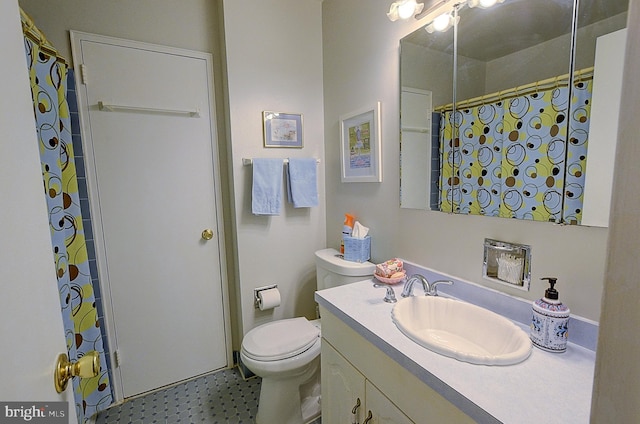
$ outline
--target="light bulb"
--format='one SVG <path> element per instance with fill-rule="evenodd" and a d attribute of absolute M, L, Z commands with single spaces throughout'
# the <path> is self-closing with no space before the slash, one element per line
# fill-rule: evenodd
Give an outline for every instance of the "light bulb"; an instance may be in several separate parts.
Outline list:
<path fill-rule="evenodd" d="M 468 0 L 468 3 L 469 7 L 473 8 L 477 7 L 484 8 L 489 8 L 493 6 L 498 3 L 502 3 L 505 1 L 503 0 Z"/>
<path fill-rule="evenodd" d="M 446 13 L 445 14 L 438 16 L 433 22 L 433 29 L 437 31 L 443 31 L 449 28 L 451 18 L 450 14 Z"/>
<path fill-rule="evenodd" d="M 414 15 L 416 7 L 416 1 L 414 0 L 408 0 L 398 5 L 398 15 L 400 19 L 407 19 Z"/>

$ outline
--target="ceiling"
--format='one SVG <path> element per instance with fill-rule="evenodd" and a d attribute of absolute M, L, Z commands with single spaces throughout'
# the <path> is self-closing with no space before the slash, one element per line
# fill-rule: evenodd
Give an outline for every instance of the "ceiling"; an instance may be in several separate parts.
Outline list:
<path fill-rule="evenodd" d="M 459 12 L 460 18 L 458 29 L 458 53 L 463 56 L 485 61 L 489 61 L 561 36 L 571 32 L 572 22 L 573 0 L 506 0 L 488 9 L 463 7 Z M 581 27 L 626 12 L 629 0 L 580 0 L 577 26 Z M 424 29 L 419 29 L 402 40 L 440 51 L 453 52 L 453 31 L 429 34 Z M 425 2 L 425 10 L 438 1 Z"/>

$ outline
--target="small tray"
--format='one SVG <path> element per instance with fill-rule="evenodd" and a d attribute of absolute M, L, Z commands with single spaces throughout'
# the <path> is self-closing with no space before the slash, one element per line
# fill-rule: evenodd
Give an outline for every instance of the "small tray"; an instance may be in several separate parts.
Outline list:
<path fill-rule="evenodd" d="M 392 278 L 388 278 L 374 274 L 374 277 L 381 282 L 387 284 L 396 284 L 406 279 L 406 274 L 404 271 L 402 277 Z"/>

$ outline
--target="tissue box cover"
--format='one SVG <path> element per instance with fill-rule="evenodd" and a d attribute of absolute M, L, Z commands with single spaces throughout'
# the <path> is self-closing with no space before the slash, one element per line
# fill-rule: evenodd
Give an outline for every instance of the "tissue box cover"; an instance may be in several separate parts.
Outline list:
<path fill-rule="evenodd" d="M 368 235 L 363 239 L 356 238 L 349 236 L 344 235 L 344 259 L 348 261 L 358 262 L 362 263 L 368 261 L 370 258 L 371 242 L 371 237 Z"/>

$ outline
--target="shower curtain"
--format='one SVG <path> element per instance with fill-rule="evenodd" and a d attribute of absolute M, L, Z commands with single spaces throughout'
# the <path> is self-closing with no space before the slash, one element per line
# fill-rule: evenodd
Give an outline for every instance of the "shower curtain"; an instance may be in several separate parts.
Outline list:
<path fill-rule="evenodd" d="M 72 379 L 76 410 L 79 422 L 83 422 L 112 403 L 112 395 L 93 289 L 81 215 L 71 133 L 71 124 L 66 96 L 67 65 L 25 13 L 21 11 L 25 49 L 34 106 L 34 112 L 50 226 L 54 259 L 69 359 L 74 362 L 91 350 L 100 353 L 101 372 L 95 378 Z"/>
<path fill-rule="evenodd" d="M 477 107 L 458 110 L 454 113 L 450 111 L 443 114 L 444 131 L 441 131 L 441 147 L 444 151 L 443 170 L 446 177 L 442 181 L 443 190 L 442 195 L 442 210 L 465 214 L 471 214 L 491 216 L 498 216 L 501 202 L 502 129 L 504 112 L 501 101 L 492 104 L 482 105 Z M 452 140 L 453 127 L 458 135 Z"/>
<path fill-rule="evenodd" d="M 533 90 L 529 93 L 487 103 L 442 113 L 440 146 L 442 158 L 440 188 L 441 210 L 449 212 L 579 224 L 581 219 L 587 149 L 592 79 L 585 79 L 575 83 L 571 96 L 571 114 L 567 116 L 569 92 L 568 85 Z"/>

